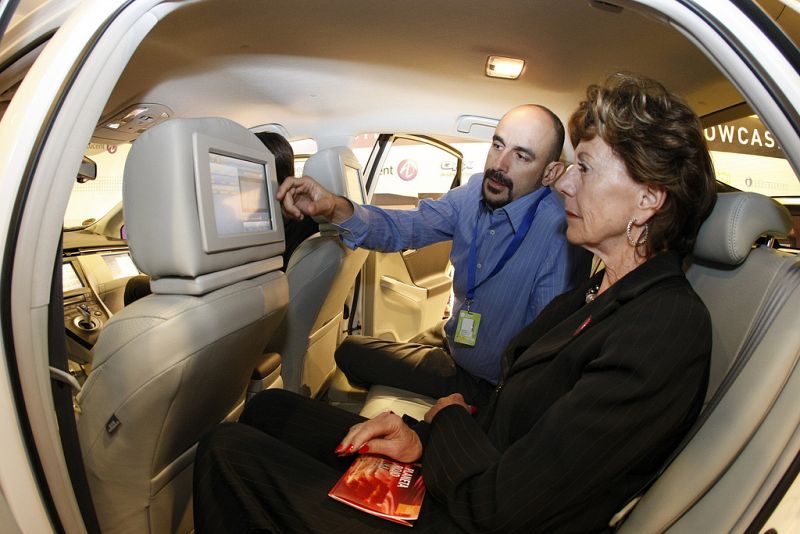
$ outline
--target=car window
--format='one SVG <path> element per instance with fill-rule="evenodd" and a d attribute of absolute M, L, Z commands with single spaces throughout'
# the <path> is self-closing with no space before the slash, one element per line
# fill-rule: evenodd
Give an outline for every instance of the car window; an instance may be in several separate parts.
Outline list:
<path fill-rule="evenodd" d="M 436 198 L 449 190 L 453 184 L 458 168 L 458 157 L 436 146 L 414 139 L 399 137 L 393 142 L 378 174 L 376 184 L 372 191 L 374 203 L 381 205 L 383 198 L 390 199 L 385 195 L 395 195 L 406 198 L 419 199 L 429 197 Z"/>
<path fill-rule="evenodd" d="M 84 227 L 98 220 L 122 200 L 122 184 L 124 164 L 131 147 L 130 142 L 116 145 L 108 144 L 90 143 L 84 154 L 97 164 L 97 175 L 96 179 L 80 183 L 75 181 L 64 218 L 64 228 L 70 228 Z"/>
<path fill-rule="evenodd" d="M 295 176 L 303 176 L 303 170 L 305 163 L 311 155 L 315 154 L 319 150 L 315 140 L 310 138 L 302 138 L 304 139 L 290 140 L 294 155 L 294 170 Z"/>

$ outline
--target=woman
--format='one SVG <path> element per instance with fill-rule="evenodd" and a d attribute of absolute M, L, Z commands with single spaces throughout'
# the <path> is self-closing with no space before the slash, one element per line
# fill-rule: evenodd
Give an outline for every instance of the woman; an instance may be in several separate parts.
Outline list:
<path fill-rule="evenodd" d="M 715 179 L 699 121 L 684 102 L 650 79 L 617 73 L 601 87 L 592 86 L 569 122 L 576 162 L 555 185 L 565 200 L 569 240 L 594 252 L 606 267 L 580 288 L 560 296 L 512 340 L 505 353 L 502 380 L 489 404 L 474 415 L 458 394 L 440 400 L 418 424 L 387 412 L 370 420 L 283 392 L 264 392 L 246 411 L 239 425 L 224 425 L 199 447 L 195 475 L 195 511 L 197 532 L 254 530 L 330 532 L 406 530 L 324 497 L 350 462 L 351 453 L 378 453 L 403 461 L 421 461 L 428 494 L 414 530 L 426 532 L 591 532 L 605 529 L 611 516 L 653 475 L 697 417 L 706 391 L 711 341 L 709 312 L 686 281 L 680 265 L 715 200 Z"/>
<path fill-rule="evenodd" d="M 260 132 L 255 134 L 274 156 L 277 182 L 280 186 L 286 178 L 295 174 L 294 163 L 294 151 L 288 140 L 280 134 L 273 132 Z M 294 250 L 307 238 L 319 232 L 319 225 L 310 216 L 298 221 L 293 218 L 283 216 L 284 231 L 286 246 L 282 256 L 284 260 L 282 270 L 285 271 Z"/>

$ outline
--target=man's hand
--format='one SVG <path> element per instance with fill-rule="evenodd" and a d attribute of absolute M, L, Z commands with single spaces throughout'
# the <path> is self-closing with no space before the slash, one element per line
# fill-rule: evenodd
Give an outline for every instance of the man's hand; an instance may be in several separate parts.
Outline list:
<path fill-rule="evenodd" d="M 417 434 L 402 421 L 401 417 L 390 412 L 385 412 L 370 420 L 354 425 L 349 431 L 335 451 L 339 455 L 351 454 L 356 452 L 378 454 L 403 462 L 414 462 L 420 459 L 422 455 L 422 444 Z"/>
<path fill-rule="evenodd" d="M 441 398 L 437 400 L 436 404 L 429 409 L 424 416 L 425 422 L 430 423 L 439 411 L 444 408 L 451 405 L 458 405 L 462 407 L 472 414 L 477 413 L 477 408 L 466 403 L 463 397 L 460 393 L 455 393 L 445 397 Z"/>
<path fill-rule="evenodd" d="M 353 214 L 353 208 L 349 201 L 342 197 L 335 196 L 310 177 L 304 175 L 302 178 L 292 177 L 287 177 L 278 189 L 277 199 L 282 202 L 283 211 L 289 217 L 300 220 L 305 216 L 318 216 L 337 224 L 346 220 Z"/>

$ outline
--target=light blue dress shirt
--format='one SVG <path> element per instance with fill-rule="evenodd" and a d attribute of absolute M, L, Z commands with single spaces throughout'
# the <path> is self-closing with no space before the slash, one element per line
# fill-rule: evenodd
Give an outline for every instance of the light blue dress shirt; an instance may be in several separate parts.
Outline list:
<path fill-rule="evenodd" d="M 450 352 L 457 364 L 475 376 L 496 384 L 499 378 L 501 356 L 510 339 L 535 318 L 554 297 L 573 287 L 576 281 L 576 250 L 566 241 L 564 208 L 557 194 L 547 195 L 540 203 L 532 224 L 520 247 L 497 274 L 485 281 L 500 260 L 532 204 L 546 192 L 541 188 L 493 211 L 483 202 L 482 193 L 483 174 L 476 174 L 466 184 L 451 190 L 437 200 L 423 199 L 416 210 L 385 210 L 379 207 L 354 205 L 354 216 L 339 225 L 342 241 L 351 248 L 362 247 L 383 252 L 423 247 L 430 244 L 453 239 L 450 259 L 455 269 L 453 283 L 455 299 L 452 316 L 445 326 Z M 477 221 L 478 231 L 476 282 L 478 286 L 469 310 L 481 314 L 476 345 L 472 347 L 454 342 L 459 311 L 464 307 L 467 290 L 468 256 Z"/>

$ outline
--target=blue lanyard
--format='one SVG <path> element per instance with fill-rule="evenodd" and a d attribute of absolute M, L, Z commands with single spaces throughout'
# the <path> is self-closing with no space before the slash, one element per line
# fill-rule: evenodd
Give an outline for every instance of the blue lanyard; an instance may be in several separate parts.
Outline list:
<path fill-rule="evenodd" d="M 467 309 L 474 299 L 475 291 L 478 287 L 491 278 L 500 271 L 511 257 L 516 253 L 527 233 L 534 219 L 540 203 L 545 198 L 552 192 L 549 188 L 545 188 L 544 192 L 531 206 L 518 230 L 498 263 L 492 272 L 478 284 L 475 283 L 477 267 L 477 259 L 478 219 L 476 222 L 472 243 L 471 242 L 468 259 L 468 274 L 466 299 Z"/>

